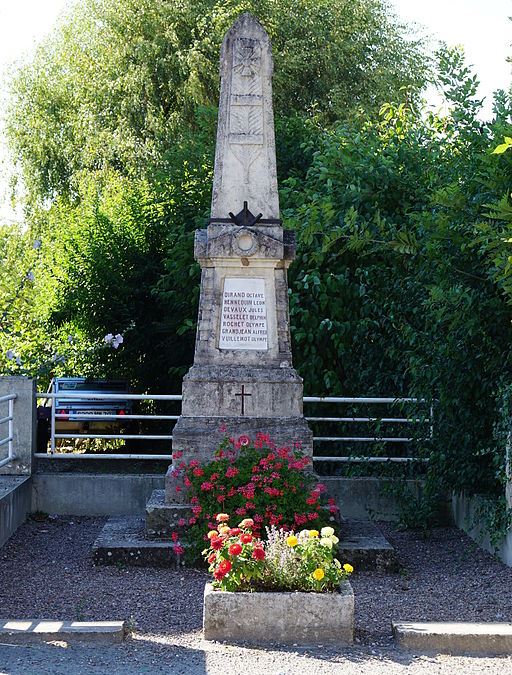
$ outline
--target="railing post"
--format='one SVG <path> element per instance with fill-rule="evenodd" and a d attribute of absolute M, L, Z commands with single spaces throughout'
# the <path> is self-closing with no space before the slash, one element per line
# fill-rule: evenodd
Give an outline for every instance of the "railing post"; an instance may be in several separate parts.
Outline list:
<path fill-rule="evenodd" d="M 9 456 L 14 459 L 0 468 L 0 474 L 9 475 L 30 475 L 32 468 L 32 458 L 35 451 L 36 431 L 36 394 L 35 382 L 32 378 L 16 376 L 1 376 L 0 381 L 0 396 L 16 395 L 15 401 L 9 401 L 8 408 L 8 416 L 14 418 L 2 426 L 5 431 L 4 434 L 0 428 L 0 437 L 12 437 L 12 441 L 7 446 Z"/>

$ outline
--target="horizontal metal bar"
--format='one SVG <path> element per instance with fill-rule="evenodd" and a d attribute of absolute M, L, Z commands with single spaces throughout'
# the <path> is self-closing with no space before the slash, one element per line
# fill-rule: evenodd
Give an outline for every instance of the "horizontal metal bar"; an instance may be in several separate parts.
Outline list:
<path fill-rule="evenodd" d="M 34 457 L 42 459 L 111 459 L 115 460 L 122 459 L 153 460 L 159 460 L 172 461 L 172 455 L 154 455 L 132 454 L 109 454 L 103 453 L 99 454 L 89 453 L 73 453 L 58 453 L 52 454 L 48 453 L 34 453 Z"/>
<path fill-rule="evenodd" d="M 389 397 L 385 398 L 374 398 L 362 397 L 358 398 L 352 397 L 313 397 L 305 396 L 303 399 L 304 403 L 372 403 L 379 404 L 402 403 L 425 403 L 427 399 L 407 398 L 393 398 Z"/>
<path fill-rule="evenodd" d="M 74 418 L 70 421 L 80 421 L 82 417 L 84 421 L 106 421 L 118 419 L 125 420 L 134 420 L 138 419 L 140 420 L 144 419 L 155 420 L 175 420 L 179 419 L 179 415 L 108 415 L 87 415 L 89 414 L 78 415 L 71 411 L 67 414 L 55 414 L 55 419 L 64 419 L 69 420 L 70 417 Z"/>
<path fill-rule="evenodd" d="M 0 424 L 5 423 L 11 421 L 13 421 L 14 417 L 12 416 L 8 416 L 6 417 L 0 418 Z"/>
<path fill-rule="evenodd" d="M 141 394 L 92 394 L 80 392 L 63 392 L 53 393 L 37 393 L 35 398 L 42 399 L 58 399 L 62 401 L 69 400 L 71 401 L 76 399 L 83 400 L 156 400 L 182 401 L 182 395 L 171 395 L 157 394 L 153 395 Z"/>
<path fill-rule="evenodd" d="M 121 435 L 117 434 L 113 435 L 105 434 L 54 434 L 54 439 L 74 439 L 72 438 L 81 439 L 105 439 L 112 440 L 110 439 L 127 440 L 172 440 L 172 435 Z"/>
<path fill-rule="evenodd" d="M 343 417 L 339 418 L 333 417 L 304 417 L 308 421 L 338 422 L 375 422 L 398 423 L 419 423 L 424 422 L 426 423 L 430 421 L 428 418 L 424 420 L 420 418 L 415 419 L 413 418 L 398 418 L 354 417 Z"/>
<path fill-rule="evenodd" d="M 7 402 L 7 401 L 16 400 L 17 396 L 16 394 L 8 394 L 10 395 L 5 395 L 0 397 L 0 403 Z"/>
<path fill-rule="evenodd" d="M 314 435 L 313 440 L 315 441 L 338 442 L 336 441 L 345 442 L 409 442 L 420 439 L 410 438 L 388 437 L 315 437 Z"/>
<path fill-rule="evenodd" d="M 13 441 L 13 437 L 11 436 L 2 440 L 0 440 L 0 447 L 4 445 L 9 443 L 9 442 Z"/>
<path fill-rule="evenodd" d="M 387 462 L 403 463 L 404 462 L 429 462 L 428 458 L 402 457 L 338 457 L 320 456 L 318 457 L 313 457 L 313 462 L 320 461 L 324 461 L 348 463 L 378 462 L 382 463 Z"/>

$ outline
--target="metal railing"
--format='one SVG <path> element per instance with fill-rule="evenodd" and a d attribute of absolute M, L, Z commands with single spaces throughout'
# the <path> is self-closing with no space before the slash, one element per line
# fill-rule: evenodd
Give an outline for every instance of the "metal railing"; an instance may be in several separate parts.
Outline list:
<path fill-rule="evenodd" d="M 427 437 L 372 435 L 363 436 L 313 435 L 313 443 L 408 443 L 433 438 L 433 405 L 422 399 L 415 398 L 367 397 L 316 397 L 308 396 L 303 398 L 304 404 L 367 405 L 385 405 L 389 406 L 406 404 L 428 406 L 428 414 L 423 417 L 416 416 L 349 416 L 341 417 L 325 415 L 306 415 L 306 421 L 314 423 L 338 424 L 342 423 L 428 425 Z M 122 434 L 88 433 L 56 433 L 56 420 L 69 420 L 69 414 L 56 413 L 55 405 L 52 405 L 50 415 L 50 453 L 35 453 L 38 458 L 67 459 L 72 454 L 73 458 L 86 459 L 125 459 L 148 460 L 171 460 L 171 454 L 149 454 L 104 452 L 100 453 L 56 453 L 56 441 L 60 439 L 148 440 L 172 441 L 172 434 Z M 90 394 L 67 392 L 65 393 L 37 393 L 37 399 L 81 400 L 102 401 L 129 400 L 144 401 L 182 401 L 182 395 L 164 394 Z M 334 455 L 326 456 L 314 456 L 314 462 L 394 462 L 398 463 L 419 461 L 426 462 L 427 458 L 408 456 L 380 456 L 358 455 L 342 456 Z M 145 420 L 176 421 L 180 415 L 120 414 L 99 415 L 86 414 L 86 421 Z"/>
<path fill-rule="evenodd" d="M 385 405 L 390 406 L 406 404 L 428 406 L 428 414 L 421 418 L 416 415 L 412 417 L 360 416 L 335 417 L 325 416 L 306 416 L 307 421 L 315 423 L 319 422 L 330 423 L 351 423 L 404 424 L 409 425 L 428 424 L 428 433 L 426 437 L 420 438 L 413 436 L 388 436 L 384 435 L 362 436 L 313 436 L 314 443 L 324 442 L 333 443 L 409 443 L 433 438 L 433 403 L 429 403 L 424 399 L 399 397 L 395 398 L 387 397 L 304 397 L 304 403 L 325 404 Z M 429 458 L 410 456 L 372 456 L 359 455 L 314 455 L 313 462 L 366 463 L 393 462 L 397 463 L 414 462 L 427 462 Z"/>
<path fill-rule="evenodd" d="M 2 438 L 0 435 L 0 447 L 7 446 L 7 455 L 4 459 L 0 460 L 0 467 L 7 465 L 15 459 L 13 452 L 14 430 L 14 402 L 17 398 L 17 394 L 11 394 L 0 397 L 0 404 L 7 403 L 7 416 L 0 417 L 0 434 L 6 424 L 7 426 L 7 436 Z"/>
<path fill-rule="evenodd" d="M 69 420 L 70 415 L 57 413 L 56 406 L 52 405 L 50 411 L 50 453 L 34 453 L 38 458 L 67 459 L 72 455 L 74 459 L 122 459 L 145 460 L 171 460 L 171 451 L 167 454 L 115 453 L 111 452 L 97 453 L 56 453 L 56 439 L 93 439 L 116 440 L 165 440 L 172 441 L 172 434 L 128 434 L 56 433 L 56 419 Z M 160 394 L 102 394 L 86 394 L 80 392 L 53 393 L 40 393 L 36 395 L 37 399 L 50 399 L 62 401 L 80 400 L 95 401 L 117 401 L 121 400 L 144 401 L 182 401 L 182 395 Z M 100 415 L 88 414 L 83 416 L 88 421 L 100 421 L 105 422 L 119 420 L 177 420 L 179 415 L 149 415 L 114 414 Z"/>

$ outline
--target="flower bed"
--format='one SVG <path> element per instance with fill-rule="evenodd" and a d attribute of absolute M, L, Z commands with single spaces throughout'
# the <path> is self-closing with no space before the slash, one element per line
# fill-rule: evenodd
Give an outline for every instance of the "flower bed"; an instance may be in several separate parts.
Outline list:
<path fill-rule="evenodd" d="M 252 442 L 246 435 L 237 439 L 227 438 L 219 448 L 212 462 L 202 466 L 196 459 L 187 463 L 177 463 L 175 471 L 176 491 L 186 491 L 187 499 L 192 505 L 192 517 L 179 521 L 180 532 L 173 533 L 174 544 L 181 549 L 181 537 L 186 540 L 190 558 L 197 561 L 204 546 L 206 528 L 212 529 L 216 526 L 215 517 L 218 512 L 227 511 L 235 516 L 253 519 L 252 533 L 256 536 L 261 535 L 267 525 L 289 530 L 301 528 L 306 526 L 320 528 L 336 517 L 338 510 L 333 499 L 325 498 L 325 486 L 317 481 L 314 475 L 306 470 L 311 462 L 310 458 L 302 455 L 299 447 L 277 447 L 267 435 L 259 433 Z M 174 454 L 172 459 L 181 459 Z"/>
<path fill-rule="evenodd" d="M 278 530 L 274 525 L 267 529 L 267 539 L 263 541 L 252 533 L 253 521 L 246 518 L 235 527 L 229 527 L 229 514 L 217 515 L 217 527 L 208 533 L 209 545 L 203 552 L 215 581 L 205 587 L 203 626 L 205 639 L 253 642 L 277 642 L 281 644 L 348 643 L 352 642 L 354 605 L 353 593 L 347 578 L 354 568 L 348 563 L 342 564 L 334 556 L 333 550 L 338 541 L 332 527 L 325 527 L 320 530 L 303 530 L 297 533 Z"/>

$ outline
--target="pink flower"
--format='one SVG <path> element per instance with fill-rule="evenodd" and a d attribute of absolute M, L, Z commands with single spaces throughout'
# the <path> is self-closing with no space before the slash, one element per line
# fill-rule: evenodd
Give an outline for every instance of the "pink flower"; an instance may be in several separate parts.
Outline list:
<path fill-rule="evenodd" d="M 178 525 L 181 527 L 185 526 L 187 523 L 187 522 L 184 518 L 180 518 L 178 522 Z"/>
<path fill-rule="evenodd" d="M 226 433 L 227 431 L 227 427 L 225 423 L 222 423 L 219 428 L 219 432 L 222 433 Z"/>
<path fill-rule="evenodd" d="M 241 446 L 247 446 L 250 444 L 250 440 L 248 436 L 246 435 L 241 435 L 238 440 L 238 442 L 240 445 Z"/>
<path fill-rule="evenodd" d="M 198 505 L 196 505 L 191 508 L 192 512 L 195 516 L 199 516 L 200 515 L 202 511 L 202 507 Z"/>
<path fill-rule="evenodd" d="M 197 522 L 196 519 L 197 518 L 192 517 L 190 518 L 189 519 L 189 525 L 193 525 Z"/>
<path fill-rule="evenodd" d="M 178 556 L 182 555 L 185 551 L 184 547 L 180 544 L 176 544 L 173 548 L 174 551 L 177 556 Z"/>
<path fill-rule="evenodd" d="M 176 451 L 172 453 L 172 458 L 175 459 L 179 459 L 183 456 L 183 452 L 181 451 Z"/>
<path fill-rule="evenodd" d="M 200 486 L 202 491 L 209 491 L 213 490 L 214 486 L 213 483 L 209 482 L 210 481 L 205 481 Z"/>
<path fill-rule="evenodd" d="M 239 469 L 235 468 L 237 467 L 229 466 L 227 469 L 225 474 L 226 478 L 230 478 L 234 477 L 239 474 Z"/>

